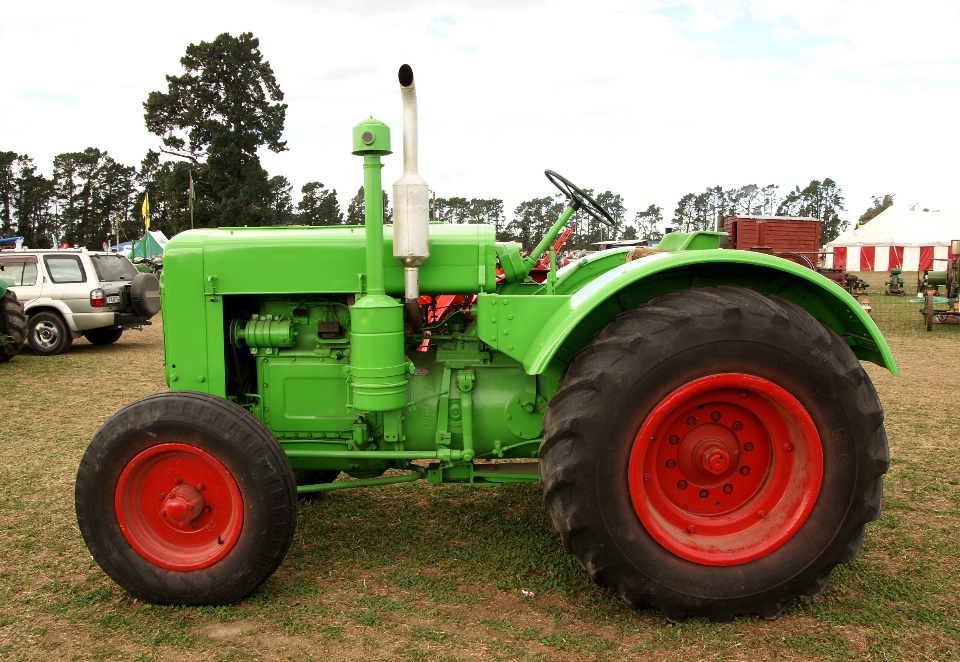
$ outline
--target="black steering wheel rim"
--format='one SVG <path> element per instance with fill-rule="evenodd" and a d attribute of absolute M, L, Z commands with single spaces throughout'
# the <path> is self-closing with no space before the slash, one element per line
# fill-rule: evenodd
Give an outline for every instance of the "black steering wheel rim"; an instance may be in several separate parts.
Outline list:
<path fill-rule="evenodd" d="M 615 222 L 611 215 L 593 198 L 567 179 L 554 171 L 547 169 L 544 173 L 548 180 L 562 192 L 567 197 L 574 209 L 582 209 L 596 220 L 610 227 L 615 227 Z"/>

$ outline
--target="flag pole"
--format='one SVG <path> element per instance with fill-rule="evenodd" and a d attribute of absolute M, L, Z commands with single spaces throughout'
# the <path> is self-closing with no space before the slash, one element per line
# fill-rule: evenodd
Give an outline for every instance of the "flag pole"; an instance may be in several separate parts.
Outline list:
<path fill-rule="evenodd" d="M 144 218 L 145 230 L 145 234 L 149 232 L 150 223 L 149 208 L 149 193 L 146 191 L 141 211 Z M 131 256 L 135 256 L 136 249 L 137 247 L 135 241 L 132 245 Z M 143 257 L 146 257 L 146 243 L 142 241 L 143 247 Z"/>
<path fill-rule="evenodd" d="M 194 199 L 195 195 L 194 190 L 194 185 L 192 177 L 192 167 L 189 171 L 189 190 L 188 199 L 191 225 L 191 229 L 195 228 L 194 227 Z"/>

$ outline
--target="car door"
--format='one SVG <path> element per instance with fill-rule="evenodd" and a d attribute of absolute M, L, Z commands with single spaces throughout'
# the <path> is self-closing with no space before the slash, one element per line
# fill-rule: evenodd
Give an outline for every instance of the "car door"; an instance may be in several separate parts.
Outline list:
<path fill-rule="evenodd" d="M 4 268 L 3 275 L 14 281 L 14 285 L 11 289 L 15 292 L 19 300 L 25 306 L 31 301 L 40 297 L 42 288 L 42 279 L 38 271 L 38 263 L 36 255 L 11 254 L 7 255 L 0 255 L 0 263 Z"/>
<path fill-rule="evenodd" d="M 55 300 L 61 300 L 74 313 L 89 313 L 93 311 L 90 305 L 90 287 L 83 284 L 88 282 L 88 276 L 79 256 L 75 254 L 49 254 L 43 256 L 44 265 L 49 277 L 48 282 L 44 284 L 43 294 Z"/>

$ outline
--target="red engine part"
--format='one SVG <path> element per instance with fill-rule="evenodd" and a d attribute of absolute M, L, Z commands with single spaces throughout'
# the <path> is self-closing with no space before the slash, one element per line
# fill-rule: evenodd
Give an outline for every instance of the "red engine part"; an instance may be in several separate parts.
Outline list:
<path fill-rule="evenodd" d="M 469 312 L 470 307 L 477 301 L 477 295 L 438 295 L 434 297 L 427 295 L 420 295 L 419 301 L 425 325 L 432 325 L 443 321 L 455 312 L 462 310 L 467 311 L 468 319 L 473 319 Z M 416 351 L 425 352 L 429 347 L 431 338 L 425 337 Z M 426 336 L 432 335 L 428 329 L 424 331 Z"/>

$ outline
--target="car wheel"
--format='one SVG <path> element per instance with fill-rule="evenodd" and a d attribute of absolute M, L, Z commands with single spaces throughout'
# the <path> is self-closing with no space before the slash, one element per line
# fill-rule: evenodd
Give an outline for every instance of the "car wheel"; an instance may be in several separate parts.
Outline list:
<path fill-rule="evenodd" d="M 197 605 L 224 605 L 245 597 L 266 580 L 282 561 L 293 537 L 297 515 L 296 486 L 290 464 L 275 438 L 262 423 L 241 407 L 222 398 L 195 392 L 167 392 L 140 399 L 112 416 L 93 437 L 82 458 L 75 486 L 75 506 L 80 531 L 94 559 L 112 579 L 134 596 L 154 604 Z"/>
<path fill-rule="evenodd" d="M 46 356 L 57 355 L 67 350 L 72 343 L 72 337 L 70 331 L 62 317 L 56 312 L 40 312 L 31 316 L 29 320 L 27 339 L 28 343 L 35 353 Z"/>
<path fill-rule="evenodd" d="M 122 328 L 116 327 L 104 327 L 106 328 L 93 329 L 83 332 L 84 337 L 91 343 L 95 345 L 107 345 L 112 344 L 119 340 L 123 332 Z"/>
<path fill-rule="evenodd" d="M 5 341 L 0 340 L 0 362 L 8 361 L 20 351 L 27 334 L 27 320 L 22 305 L 18 300 L 16 295 L 12 290 L 8 290 L 0 301 L 0 336 L 5 336 Z"/>
<path fill-rule="evenodd" d="M 798 595 L 814 595 L 823 590 L 835 565 L 852 561 L 859 551 L 866 523 L 878 517 L 888 456 L 881 404 L 869 378 L 844 340 L 789 300 L 737 287 L 698 287 L 662 295 L 614 319 L 574 358 L 548 407 L 539 457 L 545 504 L 564 545 L 596 582 L 608 586 L 632 607 L 653 606 L 674 622 L 696 615 L 722 622 L 746 612 L 773 619 Z"/>

